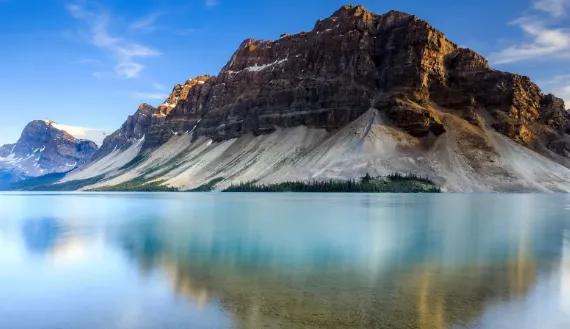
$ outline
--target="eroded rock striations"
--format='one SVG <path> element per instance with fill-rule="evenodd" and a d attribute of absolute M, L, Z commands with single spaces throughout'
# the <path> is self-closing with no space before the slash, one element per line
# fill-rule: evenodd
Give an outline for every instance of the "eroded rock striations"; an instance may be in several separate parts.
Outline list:
<path fill-rule="evenodd" d="M 502 175 L 500 179 L 517 188 L 524 168 L 515 168 L 517 160 L 512 156 L 500 160 L 499 149 L 512 148 L 509 144 L 494 142 L 491 130 L 564 166 L 570 166 L 570 120 L 562 100 L 552 95 L 543 95 L 537 85 L 524 76 L 493 70 L 482 56 L 468 49 L 460 48 L 426 22 L 412 15 L 395 11 L 380 15 L 369 12 L 363 6 L 342 6 L 329 18 L 318 21 L 312 31 L 291 35 L 286 34 L 274 41 L 245 40 L 217 76 L 201 76 L 176 86 L 166 101 L 157 107 L 145 104 L 114 133 L 107 138 L 94 159 L 101 159 L 118 150 L 125 150 L 140 144 L 139 155 L 149 154 L 179 136 L 190 135 L 193 140 L 204 138 L 218 143 L 243 137 L 269 135 L 277 130 L 298 127 L 337 132 L 372 110 L 375 125 L 390 127 L 406 135 L 397 137 L 398 143 L 406 140 L 406 145 L 395 146 L 396 151 L 414 146 L 418 150 L 402 152 L 397 161 L 379 158 L 358 164 L 379 171 L 377 163 L 383 163 L 387 172 L 390 166 L 405 157 L 412 159 L 414 172 L 450 181 L 444 173 L 458 165 L 438 159 L 426 160 L 437 154 L 446 157 L 448 152 L 462 152 L 460 162 L 472 176 L 474 182 L 485 175 Z M 324 175 L 322 170 L 295 176 L 308 179 Z M 506 169 L 496 164 L 508 160 L 514 164 Z M 456 151 L 442 147 L 453 142 Z M 269 163 L 279 169 L 285 164 Z M 338 169 L 326 177 L 336 177 Z M 236 156 L 234 163 L 245 157 Z M 557 175 L 554 180 L 566 181 Z M 175 175 L 189 176 L 177 171 Z M 283 159 L 292 166 L 291 159 Z"/>
<path fill-rule="evenodd" d="M 29 123 L 24 129 L 17 143 L 6 145 L 0 147 L 0 172 L 3 172 L 5 178 L 9 176 L 11 181 L 50 174 L 67 172 L 90 161 L 97 150 L 97 145 L 90 141 L 77 139 L 66 132 L 54 127 L 53 122 L 37 120 Z"/>
<path fill-rule="evenodd" d="M 165 103 L 157 108 L 144 104 L 127 121 L 120 130 L 108 138 L 99 152 L 99 158 L 118 146 L 123 147 L 146 135 L 145 148 L 158 147 L 176 134 L 192 131 L 198 136 L 207 136 L 218 142 L 250 133 L 265 134 L 273 132 L 276 127 L 293 127 L 301 125 L 337 130 L 372 108 L 382 113 L 389 122 L 416 137 L 424 137 L 431 133 L 437 136 L 446 131 L 434 109 L 446 109 L 475 125 L 481 124 L 480 118 L 503 134 L 524 145 L 546 154 L 553 152 L 561 156 L 558 160 L 566 164 L 570 149 L 569 117 L 561 100 L 551 95 L 543 95 L 538 87 L 524 76 L 492 70 L 484 58 L 471 50 L 459 47 L 426 22 L 406 13 L 392 11 L 382 15 L 373 14 L 361 6 L 342 6 L 332 17 L 317 22 L 312 32 L 287 35 L 276 41 L 245 40 L 217 77 L 202 76 L 177 86 Z"/>

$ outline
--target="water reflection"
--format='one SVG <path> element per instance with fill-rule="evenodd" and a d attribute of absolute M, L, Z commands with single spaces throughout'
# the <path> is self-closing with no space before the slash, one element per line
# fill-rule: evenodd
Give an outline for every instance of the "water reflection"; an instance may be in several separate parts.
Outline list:
<path fill-rule="evenodd" d="M 537 328 L 567 328 L 570 324 L 570 316 L 568 288 L 570 281 L 567 271 L 569 247 L 567 233 L 562 233 L 564 238 L 561 248 L 561 257 L 558 263 L 554 263 L 547 269 L 541 269 L 541 273 L 527 290 L 523 297 L 513 300 L 500 300 L 487 305 L 485 311 L 477 322 L 477 328 L 485 329 L 504 328 L 532 329 Z"/>
<path fill-rule="evenodd" d="M 455 272 L 446 273 L 428 266 L 421 266 L 411 272 L 399 271 L 388 274 L 374 282 L 363 279 L 359 273 L 352 272 L 328 274 L 316 273 L 307 273 L 305 277 L 292 278 L 287 273 L 242 271 L 215 264 L 195 264 L 191 261 L 178 261 L 170 256 L 163 256 L 159 267 L 166 272 L 177 293 L 205 304 L 210 301 L 221 301 L 225 309 L 237 319 L 236 326 L 246 328 L 276 327 L 295 328 L 367 328 L 374 327 L 415 328 L 447 328 L 452 324 L 467 325 L 479 317 L 487 303 L 508 298 L 512 291 L 503 289 L 508 286 L 509 278 L 504 268 L 487 269 L 497 273 L 492 275 L 483 271 L 474 270 L 468 274 Z M 526 289 L 532 285 L 534 281 L 528 281 Z"/>
<path fill-rule="evenodd" d="M 125 225 L 116 237 L 130 259 L 136 259 L 142 268 L 159 268 L 166 273 L 176 293 L 204 303 L 210 300 L 221 301 L 225 309 L 235 317 L 238 327 L 251 328 L 270 326 L 293 328 L 362 328 L 379 327 L 410 328 L 449 328 L 453 326 L 471 326 L 481 317 L 488 305 L 504 300 L 515 301 L 524 299 L 538 279 L 540 262 L 550 266 L 551 256 L 543 257 L 551 246 L 563 244 L 556 232 L 557 226 L 542 222 L 530 211 L 513 215 L 513 209 L 489 208 L 475 220 L 463 212 L 434 215 L 431 202 L 405 203 L 409 208 L 392 205 L 388 210 L 368 201 L 366 208 L 322 210 L 321 216 L 305 217 L 301 227 L 295 219 L 298 210 L 281 209 L 270 218 L 251 216 L 248 208 L 235 208 L 231 216 L 209 220 L 211 213 L 205 212 L 201 216 L 166 220 L 162 218 L 147 219 L 144 223 L 134 221 Z M 471 205 L 473 200 L 466 199 L 466 204 L 455 204 L 452 208 Z M 546 235 L 559 239 L 543 241 Z M 335 217 L 334 226 L 326 224 Z M 500 217 L 510 212 L 512 217 Z"/>
<path fill-rule="evenodd" d="M 164 195 L 111 194 L 87 195 L 11 197 L 13 202 L 3 210 L 12 220 L 0 223 L 0 265 L 8 274 L 0 272 L 0 328 L 5 321 L 10 328 L 34 327 L 30 314 L 37 318 L 49 313 L 51 327 L 118 328 L 163 327 L 224 328 L 410 328 L 432 329 L 455 328 L 570 328 L 570 221 L 567 197 L 562 195 L 340 195 L 182 194 Z M 10 227 L 17 227 L 24 249 L 32 255 L 46 255 L 45 262 L 27 258 L 16 250 L 11 260 L 5 256 L 19 247 Z M 39 301 L 55 298 L 64 309 L 46 311 L 46 306 Z M 12 281 L 22 286 L 36 284 L 36 289 L 25 294 L 6 283 Z M 53 205 L 74 204 L 73 212 L 65 212 Z M 24 211 L 31 202 L 35 205 L 32 217 Z M 96 316 L 85 315 L 81 309 L 96 309 Z M 9 308 L 1 296 L 10 296 L 13 302 Z"/>
<path fill-rule="evenodd" d="M 561 268 L 561 304 L 563 309 L 570 318 L 570 230 L 565 230 L 563 234 L 564 238 L 564 241 L 562 249 Z"/>
<path fill-rule="evenodd" d="M 22 236 L 28 250 L 33 253 L 44 254 L 55 247 L 62 232 L 62 228 L 56 219 L 52 218 L 40 218 L 38 219 L 29 219 L 25 220 L 22 226 Z"/>

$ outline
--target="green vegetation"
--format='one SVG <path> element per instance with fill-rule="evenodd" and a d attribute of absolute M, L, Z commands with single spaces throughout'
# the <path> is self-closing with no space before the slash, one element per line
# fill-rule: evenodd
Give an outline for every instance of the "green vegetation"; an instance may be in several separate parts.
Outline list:
<path fill-rule="evenodd" d="M 368 174 L 359 180 L 348 180 L 344 181 L 336 180 L 303 182 L 300 181 L 266 185 L 253 182 L 229 186 L 224 192 L 320 192 L 365 193 L 437 193 L 441 192 L 439 187 L 428 179 L 411 175 L 407 176 L 396 174 L 384 177 L 373 178 Z"/>
<path fill-rule="evenodd" d="M 209 192 L 214 190 L 215 186 L 216 185 L 225 179 L 223 177 L 219 177 L 209 181 L 209 182 L 191 190 L 188 191 L 191 192 Z"/>
<path fill-rule="evenodd" d="M 287 182 L 276 184 L 258 184 L 254 181 L 230 186 L 223 192 L 328 192 L 351 193 L 437 193 L 441 191 L 437 185 L 428 179 L 412 175 L 404 175 L 396 174 L 383 177 L 373 177 L 368 174 L 358 180 L 334 180 L 302 182 L 304 181 Z M 66 174 L 52 174 L 26 180 L 10 186 L 11 190 L 46 191 L 73 191 L 96 183 L 104 179 L 104 176 L 98 176 L 93 178 L 57 184 Z M 89 191 L 104 192 L 180 192 L 175 188 L 164 185 L 166 181 L 151 181 L 140 177 L 133 180 L 113 186 L 92 189 Z M 223 181 L 224 177 L 217 177 L 198 187 L 187 192 L 209 192 L 214 190 L 217 184 Z"/>
<path fill-rule="evenodd" d="M 179 190 L 175 188 L 168 186 L 163 185 L 166 181 L 157 181 L 149 182 L 141 178 L 138 178 L 133 180 L 113 186 L 98 188 L 90 190 L 88 191 L 97 192 L 178 192 Z"/>

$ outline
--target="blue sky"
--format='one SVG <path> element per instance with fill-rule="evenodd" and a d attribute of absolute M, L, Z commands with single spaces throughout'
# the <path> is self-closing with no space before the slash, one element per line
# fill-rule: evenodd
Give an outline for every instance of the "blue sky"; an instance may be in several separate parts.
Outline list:
<path fill-rule="evenodd" d="M 244 38 L 274 39 L 284 32 L 293 33 L 312 29 L 316 19 L 327 17 L 344 3 L 362 4 L 371 10 L 381 13 L 391 9 L 403 10 L 427 20 L 461 46 L 472 48 L 488 57 L 495 68 L 531 76 L 545 90 L 570 100 L 570 0 L 487 0 L 469 1 L 447 0 L 374 0 L 357 2 L 329 0 L 248 1 L 222 0 L 139 0 L 135 1 L 87 0 L 0 0 L 0 109 L 1 117 L 0 144 L 15 142 L 25 124 L 34 119 L 52 119 L 61 124 L 113 131 L 143 102 L 159 105 L 174 84 L 200 74 L 216 74 Z"/>

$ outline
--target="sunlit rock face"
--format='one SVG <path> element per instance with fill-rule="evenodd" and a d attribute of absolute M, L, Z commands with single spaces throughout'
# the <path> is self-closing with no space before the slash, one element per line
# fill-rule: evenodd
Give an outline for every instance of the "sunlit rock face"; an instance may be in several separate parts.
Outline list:
<path fill-rule="evenodd" d="M 425 21 L 405 13 L 393 11 L 379 16 L 360 6 L 343 6 L 330 17 L 317 22 L 311 31 L 283 36 L 276 41 L 244 40 L 217 76 L 200 76 L 175 86 L 170 96 L 159 107 L 144 104 L 114 133 L 107 138 L 94 158 L 94 162 L 67 177 L 66 182 L 105 176 L 95 184 L 82 185 L 87 189 L 114 186 L 134 180 L 141 182 L 158 182 L 183 190 L 196 188 L 215 180 L 217 189 L 244 182 L 271 184 L 283 182 L 337 179 L 357 179 L 368 173 L 379 176 L 397 173 L 427 177 L 447 191 L 570 191 L 569 118 L 562 100 L 552 95 L 546 95 L 527 77 L 493 70 L 481 55 L 456 45 Z"/>
<path fill-rule="evenodd" d="M 97 149 L 97 145 L 90 141 L 77 139 L 66 132 L 54 127 L 52 121 L 43 121 L 37 120 L 29 123 L 24 129 L 18 142 L 0 147 L 0 171 L 9 172 L 15 177 L 19 178 L 40 176 L 53 173 L 60 173 L 69 171 L 91 160 Z"/>
<path fill-rule="evenodd" d="M 392 11 L 382 15 L 373 14 L 360 6 L 343 6 L 329 18 L 318 21 L 312 31 L 283 36 L 274 41 L 245 40 L 216 77 L 202 76 L 175 87 L 171 95 L 158 109 L 144 105 L 121 130 L 122 136 L 129 136 L 142 128 L 147 134 L 146 147 L 153 147 L 164 143 L 175 133 L 183 133 L 194 129 L 196 136 L 206 136 L 218 141 L 234 138 L 248 133 L 261 134 L 271 133 L 278 127 L 305 126 L 338 130 L 373 107 L 384 114 L 390 123 L 416 137 L 424 137 L 431 133 L 439 135 L 445 132 L 439 113 L 444 108 L 474 125 L 478 125 L 481 117 L 497 130 L 520 143 L 546 152 L 551 151 L 566 157 L 568 116 L 560 99 L 542 94 L 537 86 L 526 77 L 492 70 L 484 58 L 468 49 L 460 48 L 426 22 L 406 13 Z M 145 124 L 136 117 L 155 117 L 153 124 Z M 107 144 L 122 144 L 115 138 L 109 138 Z M 101 152 L 108 152 L 108 145 Z"/>
<path fill-rule="evenodd" d="M 118 149 L 123 150 L 127 148 L 138 140 L 145 136 L 145 134 L 156 119 L 154 115 L 157 110 L 150 105 L 142 103 L 139 107 L 136 113 L 128 117 L 119 130 L 106 137 L 100 148 L 96 153 L 93 160 L 99 159 Z"/>

